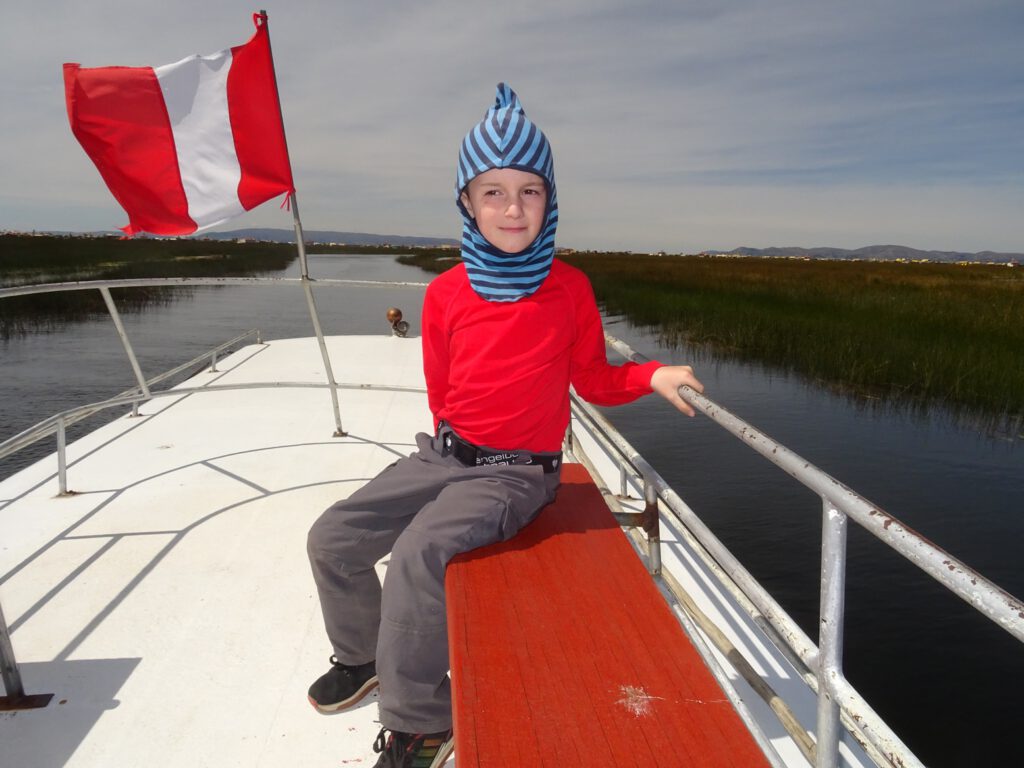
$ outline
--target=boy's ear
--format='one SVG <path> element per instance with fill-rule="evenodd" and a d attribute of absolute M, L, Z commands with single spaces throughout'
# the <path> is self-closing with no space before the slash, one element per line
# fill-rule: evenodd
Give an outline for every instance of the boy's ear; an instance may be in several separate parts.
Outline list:
<path fill-rule="evenodd" d="M 470 217 L 475 218 L 475 214 L 473 210 L 471 202 L 467 191 L 463 191 L 460 195 L 460 200 L 465 209 L 469 213 Z"/>

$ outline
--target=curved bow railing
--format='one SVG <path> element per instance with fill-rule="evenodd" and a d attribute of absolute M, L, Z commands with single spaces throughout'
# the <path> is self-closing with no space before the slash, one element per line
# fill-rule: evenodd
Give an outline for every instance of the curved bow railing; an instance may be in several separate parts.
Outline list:
<path fill-rule="evenodd" d="M 819 768 L 833 768 L 837 765 L 841 719 L 847 723 L 847 729 L 878 759 L 903 767 L 921 764 L 845 678 L 842 665 L 847 524 L 854 521 L 1017 639 L 1024 643 L 1024 603 L 1017 599 L 868 500 L 707 397 L 683 386 L 679 393 L 686 402 L 822 498 L 822 534 L 819 633 L 817 646 L 744 568 L 665 481 L 621 436 L 605 435 L 606 447 L 614 450 L 712 557 L 714 569 L 734 583 L 734 593 L 772 627 L 772 633 L 787 647 L 780 649 L 806 669 L 805 679 L 818 693 L 818 709 L 815 765 Z M 606 344 L 627 359 L 641 364 L 649 360 L 617 338 L 606 333 Z M 574 397 L 574 410 L 599 424 L 605 419 L 593 408 Z"/>

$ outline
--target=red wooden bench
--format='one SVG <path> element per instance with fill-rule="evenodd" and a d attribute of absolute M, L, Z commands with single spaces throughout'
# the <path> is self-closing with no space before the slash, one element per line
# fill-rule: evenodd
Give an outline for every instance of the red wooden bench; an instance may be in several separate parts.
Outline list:
<path fill-rule="evenodd" d="M 446 580 L 456 756 L 458 768 L 609 766 L 731 766 L 749 768 L 769 765 L 760 749 L 693 647 L 582 466 L 565 465 L 559 497 L 514 539 L 457 556 L 449 565 Z"/>

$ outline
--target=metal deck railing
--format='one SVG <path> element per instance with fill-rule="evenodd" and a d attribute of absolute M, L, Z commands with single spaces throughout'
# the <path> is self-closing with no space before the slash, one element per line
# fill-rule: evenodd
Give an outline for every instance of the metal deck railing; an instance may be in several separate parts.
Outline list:
<path fill-rule="evenodd" d="M 682 533 L 752 619 L 776 639 L 776 645 L 791 660 L 818 696 L 816 743 L 807 758 L 818 768 L 836 768 L 841 722 L 877 764 L 900 767 L 924 766 L 846 679 L 842 665 L 847 524 L 851 519 L 1020 641 L 1024 642 L 1024 603 L 832 477 L 705 396 L 683 386 L 679 393 L 689 404 L 820 496 L 822 503 L 822 536 L 818 642 L 817 646 L 714 535 L 658 473 L 647 463 L 597 410 L 573 395 L 573 414 L 588 424 L 605 453 L 618 460 L 622 495 L 626 495 L 627 473 L 649 503 L 653 495 L 683 528 Z M 627 359 L 641 364 L 649 359 L 607 333 L 606 343 Z M 650 540 L 650 569 L 655 575 L 661 569 L 658 537 Z"/>
<path fill-rule="evenodd" d="M 334 378 L 312 290 L 313 285 L 333 288 L 346 287 L 425 287 L 427 283 L 336 280 L 312 280 L 308 275 L 304 251 L 300 246 L 302 278 L 278 278 L 224 277 L 210 278 L 151 278 L 65 282 L 34 285 L 22 285 L 0 288 L 0 299 L 37 294 L 84 290 L 98 290 L 101 294 L 136 378 L 137 387 L 105 400 L 58 413 L 0 443 L 0 460 L 50 435 L 56 434 L 59 494 L 67 494 L 66 427 L 106 409 L 129 405 L 137 416 L 139 404 L 156 398 L 185 396 L 199 392 L 282 387 L 321 388 L 330 389 L 336 427 L 335 436 L 343 435 L 337 391 L 344 388 L 363 388 L 363 385 L 338 384 Z M 208 358 L 214 371 L 218 355 L 253 336 L 259 341 L 259 330 L 248 331 L 178 366 L 149 379 L 144 376 L 112 296 L 110 288 L 224 286 L 228 285 L 290 285 L 302 287 L 320 349 L 327 379 L 326 385 L 302 382 L 183 388 L 155 391 L 150 386 L 164 381 Z M 45 707 L 51 698 L 50 694 L 26 694 L 5 618 L 0 605 L 0 678 L 6 695 L 0 697 L 0 711 Z M 409 389 L 397 387 L 377 387 L 391 389 Z"/>
<path fill-rule="evenodd" d="M 822 497 L 823 523 L 819 640 L 817 646 L 745 569 L 666 482 L 593 407 L 573 396 L 573 414 L 587 424 L 597 443 L 618 463 L 623 496 L 631 477 L 651 510 L 661 508 L 719 581 L 799 671 L 819 699 L 815 745 L 792 733 L 809 759 L 817 768 L 834 768 L 838 764 L 841 723 L 878 765 L 905 768 L 922 765 L 845 678 L 842 667 L 842 650 L 847 522 L 852 519 L 1018 639 L 1024 642 L 1024 607 L 1021 602 L 841 483 L 704 396 L 684 387 L 679 392 L 687 402 Z M 336 383 L 330 370 L 312 296 L 312 285 L 327 287 L 375 286 L 423 288 L 427 284 L 303 279 L 262 278 L 191 278 L 94 281 L 0 288 L 0 297 L 71 290 L 101 290 L 132 366 L 139 386 L 106 400 L 59 413 L 0 443 L 0 459 L 50 435 L 57 434 L 59 490 L 67 492 L 64 429 L 71 423 L 108 407 L 131 406 L 156 398 L 235 389 L 270 387 L 328 388 L 332 391 L 338 435 L 341 431 L 336 389 L 363 388 L 367 385 Z M 247 332 L 151 379 L 143 377 L 109 292 L 109 288 L 238 285 L 301 285 L 305 290 L 328 373 L 328 383 L 290 382 L 155 390 L 151 387 L 209 358 L 213 368 L 219 355 L 254 335 L 259 340 L 258 330 Z M 7 698 L 28 706 L 41 697 L 25 696 L 4 618 L 0 610 L 0 667 Z M 660 574 L 659 536 L 649 516 L 631 522 L 644 525 L 649 535 L 648 561 L 652 574 Z M 607 335 L 607 344 L 628 359 L 640 362 L 647 360 L 620 340 Z M 668 587 L 685 603 L 670 575 L 663 575 Z M 375 387 L 406 391 L 407 387 Z M 776 711 L 784 724 L 788 716 Z M 705 647 L 704 656 L 714 666 Z"/>

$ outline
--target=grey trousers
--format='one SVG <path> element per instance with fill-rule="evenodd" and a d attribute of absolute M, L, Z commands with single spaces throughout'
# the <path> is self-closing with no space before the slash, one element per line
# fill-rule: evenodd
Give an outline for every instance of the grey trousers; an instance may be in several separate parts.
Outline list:
<path fill-rule="evenodd" d="M 328 508 L 309 530 L 307 548 L 329 639 L 339 662 L 355 666 L 375 659 L 380 683 L 380 722 L 387 729 L 413 733 L 436 732 L 449 728 L 452 722 L 444 583 L 446 565 L 456 554 L 512 537 L 555 497 L 559 472 L 545 474 L 540 466 L 523 465 L 466 467 L 453 457 L 441 455 L 440 439 L 421 433 L 416 436 L 418 451 L 392 465 L 352 495 Z M 390 551 L 391 555 L 382 587 L 373 566 Z"/>

